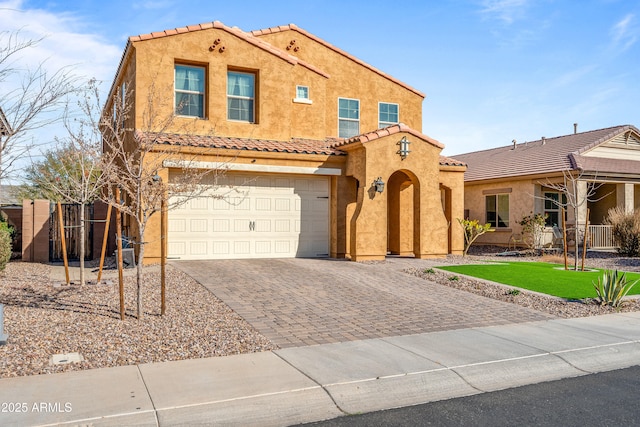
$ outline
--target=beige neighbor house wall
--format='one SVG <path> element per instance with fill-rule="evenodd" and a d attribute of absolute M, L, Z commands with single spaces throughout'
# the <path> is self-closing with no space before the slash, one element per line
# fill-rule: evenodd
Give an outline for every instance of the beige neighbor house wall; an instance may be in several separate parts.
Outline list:
<path fill-rule="evenodd" d="M 486 195 L 509 194 L 509 227 L 495 227 L 493 232 L 487 233 L 477 239 L 475 244 L 507 245 L 512 234 L 522 233 L 522 228 L 518 223 L 522 218 L 534 212 L 536 200 L 535 196 L 536 182 L 529 179 L 523 180 L 509 180 L 487 183 L 467 183 L 464 189 L 464 204 L 469 212 L 468 218 L 472 220 L 478 220 L 483 224 L 487 222 L 485 209 L 486 205 Z"/>
<path fill-rule="evenodd" d="M 387 197 L 390 190 L 398 191 L 408 180 L 417 190 L 402 204 L 412 204 L 410 222 L 418 225 L 406 229 L 407 218 L 403 216 L 403 246 L 398 252 L 423 257 L 459 253 L 462 249 L 462 230 L 450 227 L 451 217 L 462 216 L 464 163 L 456 162 L 443 166 L 439 155 L 442 145 L 421 134 L 423 94 L 297 27 L 289 26 L 249 33 L 216 22 L 130 38 L 114 84 L 114 89 L 124 81 L 135 90 L 135 111 L 132 128 L 146 131 L 146 118 L 149 94 L 163 101 L 153 104 L 158 117 L 172 117 L 174 109 L 174 65 L 179 64 L 200 66 L 205 68 L 205 117 L 201 119 L 178 117 L 164 132 L 187 133 L 197 141 L 190 146 L 176 145 L 177 152 L 172 159 L 188 158 L 206 165 L 225 161 L 233 165 L 249 165 L 253 168 L 307 168 L 340 170 L 341 174 L 330 177 L 330 231 L 329 251 L 332 258 L 348 257 L 354 260 L 381 259 L 387 254 L 388 213 L 394 206 L 388 208 Z M 399 104 L 399 122 L 385 137 L 359 146 L 338 138 L 338 98 L 358 99 L 360 104 L 359 130 L 362 135 L 379 128 L 379 102 Z M 227 120 L 227 74 L 229 70 L 254 73 L 256 85 L 254 123 Z M 147 239 L 150 243 L 145 250 L 146 262 L 158 262 L 160 254 L 159 240 Z M 298 137 L 326 147 L 322 153 L 295 150 Z M 403 161 L 398 154 L 398 142 L 404 135 L 411 139 L 411 155 Z M 374 179 L 380 177 L 387 185 L 387 191 L 371 199 L 368 192 Z M 309 103 L 295 100 L 297 84 L 309 87 Z M 157 235 L 160 229 L 159 214 L 148 224 L 147 233 Z M 157 172 L 164 179 L 170 179 L 170 171 L 164 169 Z M 210 144 L 213 137 L 233 139 Z"/>

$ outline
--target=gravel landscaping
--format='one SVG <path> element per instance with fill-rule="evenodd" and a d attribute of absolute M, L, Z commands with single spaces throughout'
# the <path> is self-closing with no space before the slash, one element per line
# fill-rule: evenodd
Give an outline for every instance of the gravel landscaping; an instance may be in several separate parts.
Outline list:
<path fill-rule="evenodd" d="M 141 322 L 135 318 L 135 276 L 126 276 L 125 287 L 127 314 L 125 321 L 120 321 L 116 273 L 113 269 L 105 275 L 113 284 L 55 287 L 50 277 L 52 266 L 18 262 L 11 262 L 0 276 L 0 303 L 5 304 L 5 332 L 10 335 L 7 344 L 0 346 L 0 378 L 146 363 L 227 355 L 272 350 L 277 347 L 205 288 L 177 269 L 167 266 L 167 314 L 160 317 L 160 275 L 158 266 L 145 267 L 143 287 L 145 316 Z M 640 311 L 640 299 L 630 299 L 619 309 L 598 306 L 594 301 L 567 301 L 526 291 L 512 292 L 513 288 L 459 276 L 459 280 L 449 280 L 453 273 L 439 271 L 429 272 L 423 269 L 410 269 L 406 272 L 443 285 L 527 307 L 564 318 L 589 316 L 622 311 Z M 608 253 L 589 253 L 587 267 L 640 271 L 640 259 L 619 257 Z M 499 257 L 489 248 L 478 247 L 468 257 L 450 256 L 433 264 L 437 265 L 515 260 L 541 260 L 541 257 Z M 76 363 L 50 364 L 51 356 L 78 352 L 84 360 Z"/>
<path fill-rule="evenodd" d="M 167 311 L 164 317 L 160 316 L 160 272 L 158 266 L 145 268 L 143 289 L 145 316 L 142 322 L 135 319 L 135 277 L 125 277 L 125 290 L 127 313 L 125 321 L 120 320 L 117 278 L 111 270 L 108 275 L 116 284 L 54 287 L 50 279 L 50 265 L 11 262 L 0 276 L 0 303 L 5 304 L 5 332 L 10 336 L 6 344 L 0 346 L 0 378 L 156 362 L 237 354 L 275 349 L 274 345 L 211 293 L 182 272 L 167 266 Z M 75 352 L 83 356 L 84 362 L 50 365 L 50 356 Z"/>

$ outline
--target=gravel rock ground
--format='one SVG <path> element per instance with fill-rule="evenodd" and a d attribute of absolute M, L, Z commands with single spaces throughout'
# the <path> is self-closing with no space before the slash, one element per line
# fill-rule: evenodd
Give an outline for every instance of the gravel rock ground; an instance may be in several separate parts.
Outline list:
<path fill-rule="evenodd" d="M 0 303 L 5 304 L 5 332 L 10 335 L 7 344 L 0 346 L 0 377 L 10 377 L 165 361 L 228 355 L 269 350 L 277 348 L 221 301 L 195 281 L 180 271 L 167 266 L 167 311 L 165 316 L 160 316 L 160 274 L 158 266 L 145 268 L 143 292 L 144 320 L 138 321 L 135 317 L 135 277 L 125 277 L 126 319 L 120 322 L 117 280 L 114 285 L 94 285 L 54 287 L 50 279 L 50 265 L 11 262 L 0 276 Z M 82 362 L 58 365 L 49 365 L 51 355 L 78 352 L 85 358 Z"/>
<path fill-rule="evenodd" d="M 0 303 L 5 304 L 5 332 L 9 334 L 9 343 L 0 347 L 0 378 L 146 363 L 227 355 L 272 350 L 276 347 L 221 301 L 194 280 L 171 266 L 167 266 L 167 315 L 160 316 L 160 275 L 158 266 L 145 268 L 143 289 L 145 316 L 141 322 L 135 318 L 135 277 L 125 277 L 126 313 L 125 321 L 119 321 L 119 301 L 117 285 L 94 285 L 54 287 L 50 278 L 51 266 L 12 261 L 0 275 Z M 458 281 L 449 280 L 450 273 L 427 273 L 422 270 L 412 269 L 407 272 L 441 284 L 553 314 L 559 317 L 580 317 L 622 311 L 640 311 L 640 301 L 632 300 L 619 309 L 599 306 L 592 301 L 568 301 L 523 291 L 517 295 L 509 294 L 510 288 L 477 280 L 462 278 Z M 600 268 L 616 268 L 627 271 L 640 271 L 640 259 L 619 257 L 609 253 L 590 253 L 586 266 Z M 469 257 L 451 256 L 437 263 L 446 264 L 493 261 L 540 259 L 524 257 L 499 257 L 489 248 L 477 247 Z M 85 361 L 50 366 L 51 355 L 79 352 Z"/>
<path fill-rule="evenodd" d="M 617 308 L 606 306 L 600 306 L 595 299 L 588 299 L 576 301 L 571 301 L 521 290 L 517 295 L 512 292 L 513 287 L 489 283 L 485 281 L 459 276 L 459 280 L 454 281 L 449 279 L 454 274 L 440 270 L 428 272 L 423 269 L 408 269 L 406 272 L 440 284 L 495 299 L 527 307 L 564 318 L 582 317 L 621 312 L 640 311 L 640 300 L 636 297 L 629 297 Z M 492 262 L 523 261 L 541 261 L 564 263 L 562 256 L 500 256 L 496 254 L 499 249 L 488 247 L 473 247 L 468 257 L 450 256 L 437 262 L 441 265 L 454 264 Z M 588 252 L 584 267 L 602 269 L 616 269 L 626 271 L 640 272 L 640 259 L 620 256 L 614 253 L 606 252 Z"/>

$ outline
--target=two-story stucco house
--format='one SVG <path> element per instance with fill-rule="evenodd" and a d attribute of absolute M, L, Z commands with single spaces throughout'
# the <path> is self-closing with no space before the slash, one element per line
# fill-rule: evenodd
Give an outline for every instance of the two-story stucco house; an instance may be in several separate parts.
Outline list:
<path fill-rule="evenodd" d="M 455 218 L 463 217 L 463 163 L 439 155 L 444 145 L 421 132 L 424 94 L 321 39 L 293 25 L 248 32 L 216 22 L 130 37 L 114 80 L 106 109 L 113 105 L 116 88 L 125 87 L 134 94 L 130 138 L 141 135 L 146 100 L 152 86 L 159 97 L 175 100 L 161 113 L 175 115 L 174 128 L 163 131 L 162 144 L 199 155 L 197 168 L 217 168 L 223 158 L 228 169 L 221 181 L 210 190 L 219 197 L 200 197 L 168 213 L 168 257 L 176 259 L 227 259 L 261 257 L 345 257 L 355 261 L 383 259 L 389 253 L 424 258 L 462 252 L 464 238 Z M 169 160 L 158 174 L 170 183 L 177 172 Z M 153 261 L 160 257 L 159 244 L 151 242 L 146 251 L 146 260 Z M 183 138 L 181 125 L 188 122 L 192 130 L 188 138 Z M 148 233 L 158 233 L 159 217 L 148 229 Z"/>

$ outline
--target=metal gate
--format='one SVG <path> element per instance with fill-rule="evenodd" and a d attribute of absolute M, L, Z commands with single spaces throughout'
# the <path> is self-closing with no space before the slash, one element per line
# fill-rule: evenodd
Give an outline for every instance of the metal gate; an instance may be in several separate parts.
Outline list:
<path fill-rule="evenodd" d="M 80 260 L 80 205 L 74 204 L 61 204 L 67 250 L 67 254 L 68 260 Z M 49 257 L 51 262 L 62 261 L 63 257 L 57 204 L 52 204 L 51 214 L 49 219 L 50 229 L 49 238 Z M 93 259 L 92 249 L 93 247 L 93 225 L 94 209 L 92 204 L 85 206 L 85 260 L 89 260 Z"/>

